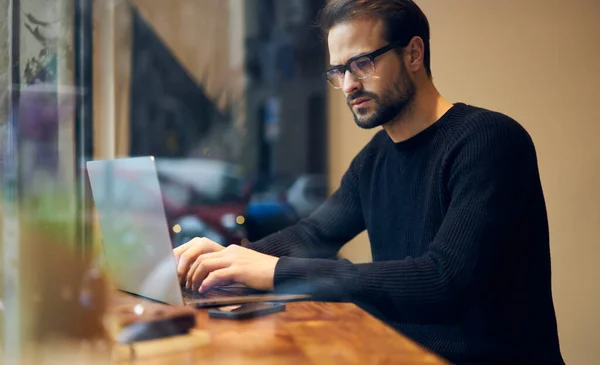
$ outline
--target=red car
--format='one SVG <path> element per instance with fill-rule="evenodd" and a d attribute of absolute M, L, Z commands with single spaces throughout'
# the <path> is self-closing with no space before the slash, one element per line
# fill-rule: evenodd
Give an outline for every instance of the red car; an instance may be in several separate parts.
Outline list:
<path fill-rule="evenodd" d="M 171 228 L 174 248 L 194 237 L 207 237 L 225 246 L 232 244 L 240 244 L 247 236 L 244 225 L 246 220 L 245 214 L 249 190 L 245 185 L 245 181 L 234 165 L 219 161 L 200 159 L 157 159 L 156 164 L 168 222 Z"/>
<path fill-rule="evenodd" d="M 207 237 L 225 246 L 232 244 L 240 244 L 246 237 L 244 214 L 247 200 L 244 196 L 243 181 L 240 177 L 229 174 L 230 166 L 220 161 L 156 159 L 156 164 L 164 210 L 171 236 L 173 248 L 195 237 Z M 119 169 L 111 172 L 120 176 L 109 186 L 111 197 L 116 202 L 115 209 L 135 209 L 135 220 L 147 225 L 149 217 L 156 217 L 156 212 L 148 212 L 148 217 L 144 216 L 147 210 L 156 206 L 147 203 L 149 193 L 156 193 L 156 187 L 151 186 L 153 180 L 148 171 L 139 171 Z M 114 225 L 128 223 L 115 220 Z"/>

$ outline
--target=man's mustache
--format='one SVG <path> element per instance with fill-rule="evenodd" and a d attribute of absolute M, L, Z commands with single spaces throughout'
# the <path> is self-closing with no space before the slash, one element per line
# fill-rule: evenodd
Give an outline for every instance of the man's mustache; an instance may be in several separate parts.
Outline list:
<path fill-rule="evenodd" d="M 364 97 L 369 98 L 375 100 L 377 100 L 377 95 L 373 93 L 365 91 L 358 91 L 354 93 L 347 96 L 347 104 L 350 105 L 350 103 L 354 100 L 358 98 Z"/>

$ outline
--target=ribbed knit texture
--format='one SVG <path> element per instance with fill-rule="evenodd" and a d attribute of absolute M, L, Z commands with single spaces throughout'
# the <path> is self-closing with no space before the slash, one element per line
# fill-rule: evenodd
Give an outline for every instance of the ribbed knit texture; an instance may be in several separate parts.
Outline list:
<path fill-rule="evenodd" d="M 296 225 L 246 246 L 258 251 L 280 257 L 275 273 L 275 289 L 282 291 L 311 293 L 318 300 L 352 301 L 430 350 L 456 363 L 475 364 L 564 364 L 559 349 L 556 322 L 552 298 L 548 224 L 534 146 L 528 133 L 515 121 L 505 115 L 457 102 L 439 121 L 405 142 L 394 143 L 384 131 L 379 132 L 355 158 L 342 179 L 339 189 L 311 216 Z M 344 244 L 367 228 L 374 263 L 354 264 L 348 260 L 331 260 Z"/>

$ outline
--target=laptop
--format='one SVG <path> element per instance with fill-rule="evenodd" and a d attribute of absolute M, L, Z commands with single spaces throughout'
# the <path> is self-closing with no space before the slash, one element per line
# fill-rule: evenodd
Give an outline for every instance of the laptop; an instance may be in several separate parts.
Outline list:
<path fill-rule="evenodd" d="M 290 301 L 307 299 L 310 295 L 282 294 L 258 291 L 240 284 L 216 287 L 202 294 L 186 290 L 179 282 L 175 260 L 154 157 L 148 156 L 88 161 L 86 164 L 93 197 L 99 221 L 104 255 L 103 259 L 110 277 L 118 290 L 159 302 L 174 305 L 191 305 L 197 307 L 209 307 L 267 301 Z"/>

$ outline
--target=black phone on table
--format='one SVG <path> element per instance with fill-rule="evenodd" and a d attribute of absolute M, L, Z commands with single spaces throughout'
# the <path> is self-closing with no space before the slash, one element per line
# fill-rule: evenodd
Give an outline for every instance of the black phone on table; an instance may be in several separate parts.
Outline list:
<path fill-rule="evenodd" d="M 280 312 L 285 310 L 285 304 L 281 303 L 257 302 L 253 303 L 249 303 L 238 305 L 227 306 L 209 310 L 208 312 L 210 318 L 230 319 L 244 319 L 257 317 Z"/>

